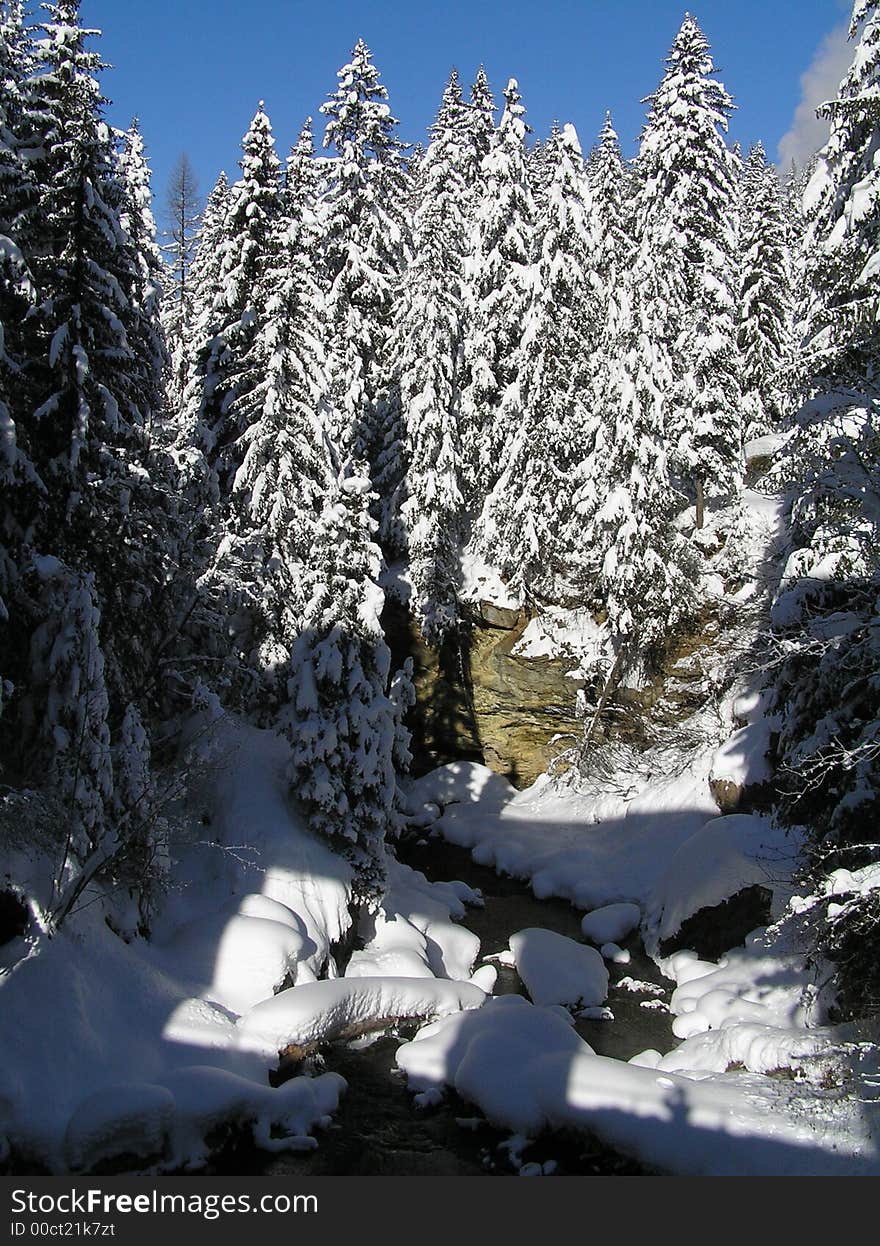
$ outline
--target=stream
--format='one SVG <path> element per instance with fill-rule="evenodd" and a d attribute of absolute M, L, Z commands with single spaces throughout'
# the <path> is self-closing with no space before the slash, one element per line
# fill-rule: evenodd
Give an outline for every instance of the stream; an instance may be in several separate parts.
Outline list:
<path fill-rule="evenodd" d="M 316 1151 L 271 1156 L 248 1145 L 227 1147 L 208 1170 L 215 1174 L 280 1176 L 371 1175 L 510 1175 L 514 1170 L 504 1145 L 510 1133 L 490 1126 L 473 1107 L 449 1091 L 441 1105 L 419 1110 L 394 1062 L 400 1042 L 413 1036 L 414 1029 L 360 1044 L 339 1044 L 325 1048 L 320 1068 L 340 1073 L 349 1084 L 331 1126 L 319 1135 Z M 505 949 L 513 932 L 530 927 L 543 927 L 580 941 L 580 913 L 562 900 L 538 900 L 523 882 L 505 877 L 473 862 L 468 851 L 438 840 L 411 840 L 399 845 L 398 857 L 433 881 L 458 879 L 483 892 L 485 907 L 468 907 L 462 924 L 480 937 L 482 958 Z M 666 1053 L 674 1044 L 667 1007 L 672 984 L 661 976 L 635 934 L 624 944 L 632 957 L 626 965 L 608 964 L 611 981 L 607 1003 L 614 1015 L 614 1021 L 578 1019 L 574 1028 L 598 1053 L 624 1060 L 650 1047 Z M 553 1133 L 540 1137 L 523 1152 L 522 1163 L 552 1163 L 557 1175 L 639 1175 L 646 1170 L 586 1135 Z M 525 991 L 515 970 L 500 965 L 494 995 Z M 617 984 L 626 977 L 654 989 L 634 991 Z"/>

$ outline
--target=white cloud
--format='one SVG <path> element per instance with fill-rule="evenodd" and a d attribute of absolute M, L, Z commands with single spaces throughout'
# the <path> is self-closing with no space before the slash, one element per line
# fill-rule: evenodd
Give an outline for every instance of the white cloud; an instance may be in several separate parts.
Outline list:
<path fill-rule="evenodd" d="M 780 167 L 785 170 L 793 161 L 802 166 L 828 140 L 828 122 L 817 118 L 816 109 L 823 102 L 836 97 L 840 83 L 850 67 L 853 55 L 853 47 L 848 41 L 848 23 L 843 23 L 827 34 L 819 46 L 810 65 L 801 77 L 801 98 L 793 117 L 790 129 L 779 142 L 778 159 Z"/>

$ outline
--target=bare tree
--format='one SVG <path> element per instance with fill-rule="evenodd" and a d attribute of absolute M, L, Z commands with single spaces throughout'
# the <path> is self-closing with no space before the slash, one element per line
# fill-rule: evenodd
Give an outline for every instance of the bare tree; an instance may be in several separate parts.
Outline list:
<path fill-rule="evenodd" d="M 187 153 L 182 152 L 170 175 L 166 200 L 166 212 L 168 227 L 164 232 L 168 241 L 163 248 L 167 258 L 171 281 L 171 296 L 166 305 L 168 309 L 166 328 L 171 358 L 171 392 L 179 401 L 186 381 L 186 341 L 192 318 L 192 291 L 190 287 L 190 270 L 197 242 L 200 214 L 198 181 Z"/>

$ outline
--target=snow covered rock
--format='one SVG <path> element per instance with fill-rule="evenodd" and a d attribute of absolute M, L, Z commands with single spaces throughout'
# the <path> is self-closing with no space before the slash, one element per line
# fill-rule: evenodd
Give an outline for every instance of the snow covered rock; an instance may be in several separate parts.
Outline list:
<path fill-rule="evenodd" d="M 678 849 L 672 858 L 666 871 L 655 891 L 650 908 L 651 923 L 656 925 L 659 940 L 664 944 L 677 934 L 687 919 L 704 909 L 712 909 L 751 887 L 772 888 L 773 879 L 781 873 L 779 863 L 784 851 L 781 834 L 766 819 L 753 815 L 734 814 L 711 820 Z M 750 931 L 744 930 L 727 945 L 732 947 Z M 766 924 L 756 920 L 755 925 Z"/>
<path fill-rule="evenodd" d="M 581 930 L 584 937 L 594 944 L 619 943 L 638 926 L 641 918 L 641 911 L 638 905 L 629 903 L 616 903 L 593 910 L 582 919 Z"/>
<path fill-rule="evenodd" d="M 534 1003 L 538 1005 L 595 1006 L 604 1003 L 608 990 L 608 972 L 600 953 L 553 931 L 532 927 L 517 933 L 510 938 L 510 947 L 515 959 L 516 968 Z"/>

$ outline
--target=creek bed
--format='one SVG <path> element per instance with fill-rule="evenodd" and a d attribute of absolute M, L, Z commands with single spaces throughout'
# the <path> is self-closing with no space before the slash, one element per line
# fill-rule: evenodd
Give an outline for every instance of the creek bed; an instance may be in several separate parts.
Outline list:
<path fill-rule="evenodd" d="M 332 1175 L 509 1175 L 513 1171 L 503 1146 L 510 1132 L 491 1127 L 472 1106 L 448 1091 L 441 1105 L 419 1110 L 394 1062 L 400 1042 L 412 1036 L 412 1030 L 382 1037 L 366 1045 L 340 1044 L 328 1046 L 320 1058 L 319 1068 L 339 1072 L 349 1084 L 330 1128 L 318 1135 L 319 1146 L 315 1151 L 274 1156 L 254 1150 L 252 1146 L 230 1147 L 211 1164 L 210 1173 L 313 1176 Z M 485 907 L 469 907 L 462 924 L 480 937 L 482 957 L 505 949 L 513 932 L 529 927 L 543 927 L 580 940 L 580 913 L 563 900 L 538 900 L 523 882 L 502 876 L 472 861 L 469 852 L 436 838 L 427 841 L 410 839 L 398 848 L 400 858 L 433 880 L 458 879 L 483 892 Z M 628 965 L 608 964 L 611 980 L 608 1003 L 615 1021 L 576 1020 L 576 1031 L 599 1053 L 624 1060 L 649 1047 L 664 1052 L 674 1046 L 668 1010 L 640 1005 L 655 999 L 668 1001 L 671 984 L 660 976 L 635 935 L 625 944 L 632 957 Z M 557 1175 L 640 1175 L 646 1170 L 587 1135 L 555 1133 L 539 1137 L 523 1154 L 523 1162 L 554 1162 Z M 526 993 L 514 969 L 501 966 L 494 994 Z M 625 977 L 654 985 L 659 994 L 633 992 L 615 985 Z"/>

